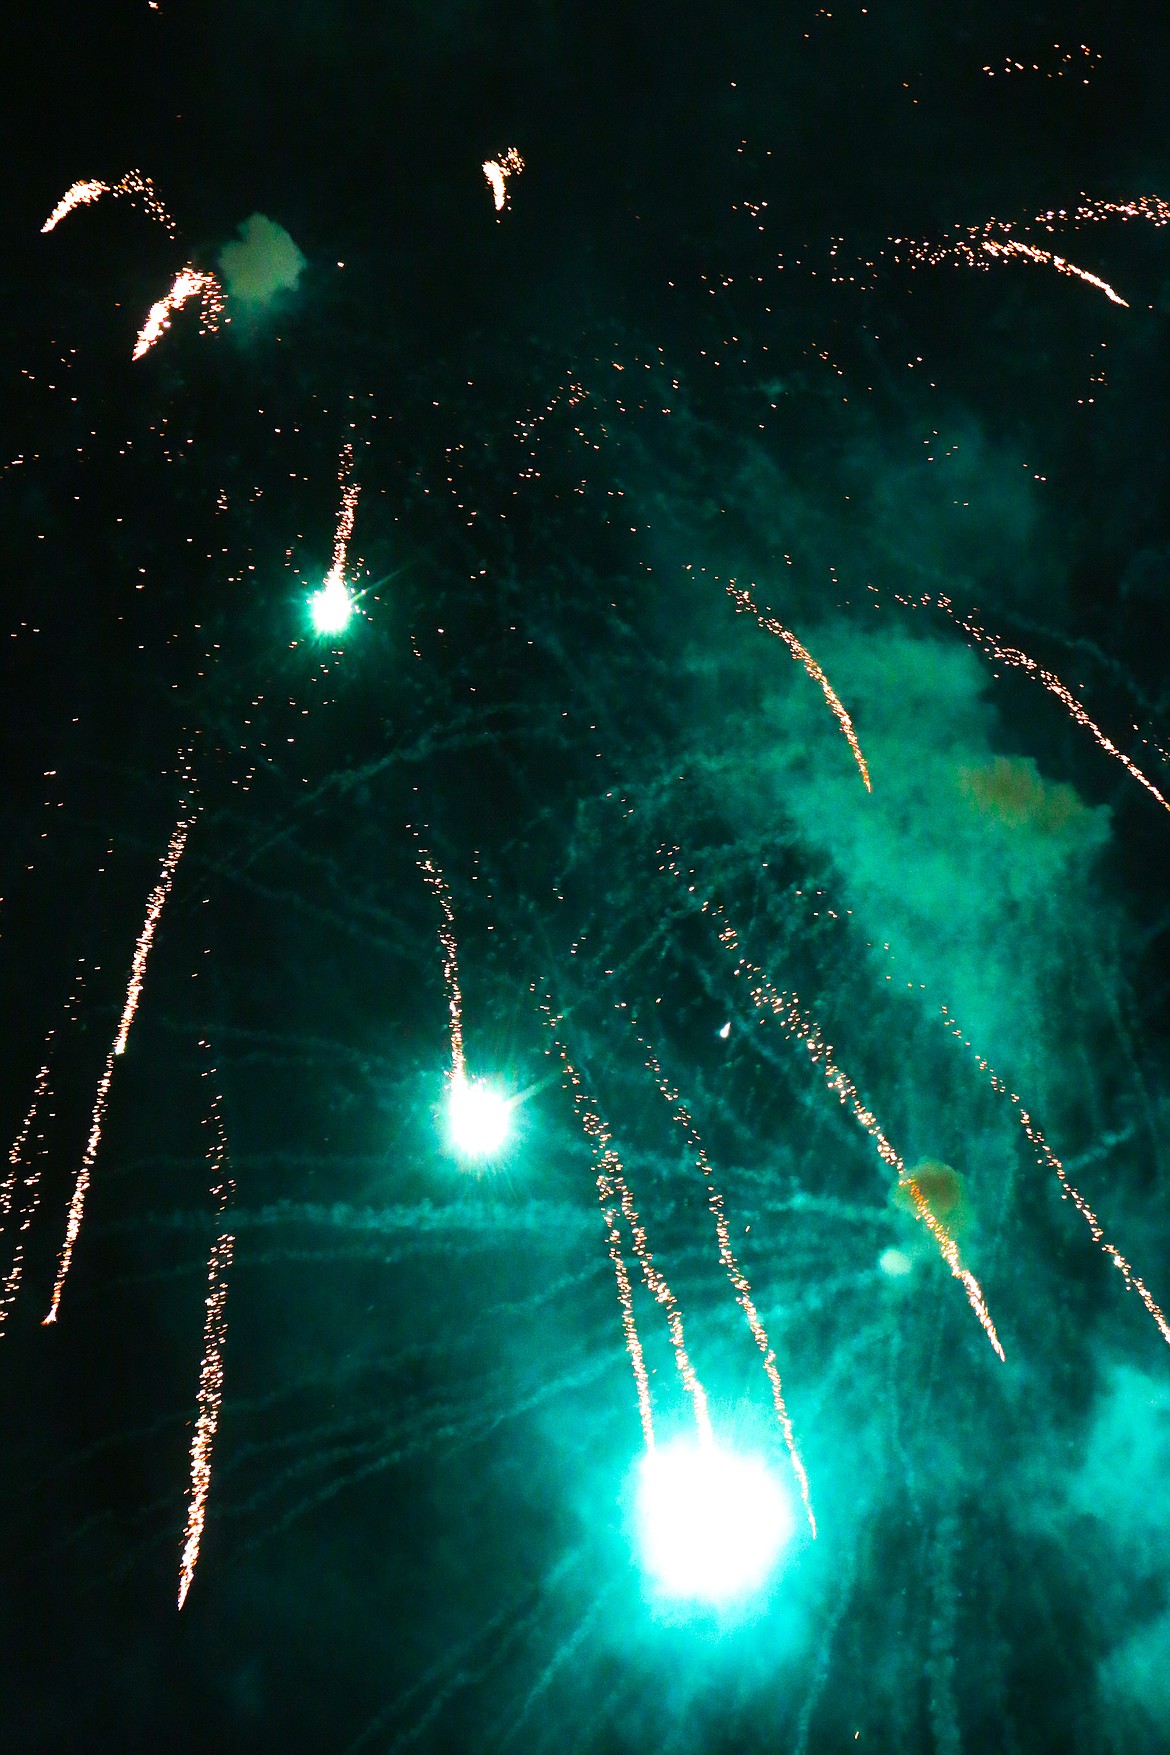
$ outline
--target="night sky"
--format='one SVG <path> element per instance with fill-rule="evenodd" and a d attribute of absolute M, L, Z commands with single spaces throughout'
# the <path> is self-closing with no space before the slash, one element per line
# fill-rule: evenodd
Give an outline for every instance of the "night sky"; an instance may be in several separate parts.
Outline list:
<path fill-rule="evenodd" d="M 1170 923 L 1170 446 L 1170 17 L 1139 5 L 512 4 L 44 3 L 5 20 L 0 338 L 4 644 L 0 919 L 6 1148 L 0 1174 L 0 1754 L 450 1751 L 1140 1755 L 1170 1747 Z M 756 1458 L 791 1515 L 791 1534 L 753 1586 L 714 1601 L 671 1594 L 649 1560 L 639 1487 L 646 1448 L 703 1447 L 704 1404 L 717 1454 Z M 459 1152 L 449 1113 L 468 1083 L 509 1099 L 510 1136 L 484 1159 Z M 185 264 L 219 280 L 224 312 L 191 298 L 138 360 L 134 338 Z M 176 1608 L 198 1434 L 213 1439 L 198 1565 Z M 354 609 L 339 634 L 316 632 L 308 603 L 333 568 Z M 714 1492 L 695 1512 L 725 1551 L 745 1507 Z M 150 179 L 174 226 L 114 186 L 132 169 Z M 109 189 L 41 232 L 68 187 L 87 178 Z M 498 213 L 482 165 L 519 152 Z"/>

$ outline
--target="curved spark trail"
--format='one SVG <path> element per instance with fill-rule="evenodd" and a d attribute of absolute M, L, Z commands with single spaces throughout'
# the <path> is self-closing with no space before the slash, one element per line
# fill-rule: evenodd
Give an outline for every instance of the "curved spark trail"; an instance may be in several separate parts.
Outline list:
<path fill-rule="evenodd" d="M 233 1257 L 234 1237 L 223 1225 L 234 1193 L 220 1094 L 214 1088 L 208 1118 L 214 1134 L 207 1153 L 212 1173 L 212 1194 L 221 1228 L 208 1257 L 208 1288 L 205 1302 L 204 1343 L 197 1400 L 199 1410 L 191 1447 L 191 1476 L 188 1494 L 188 1514 L 181 1558 L 177 1606 L 183 1608 L 198 1560 L 211 1480 L 212 1453 L 222 1399 L 223 1377 L 223 1353 L 227 1330 L 225 1314 L 228 1274 Z M 215 1081 L 214 1065 L 202 1075 Z M 209 1050 L 211 1045 L 205 1041 L 200 1045 Z"/>
<path fill-rule="evenodd" d="M 997 661 L 1035 677 L 1045 689 L 1064 705 L 1071 718 L 1088 731 L 1101 749 L 1123 765 L 1130 774 L 1165 810 L 1170 811 L 1170 802 L 1129 756 L 1122 752 L 1096 723 L 1078 700 L 1056 674 L 1046 669 L 1021 649 L 1006 645 L 980 625 L 956 611 L 950 599 L 941 595 L 932 600 L 928 593 L 917 600 L 898 597 L 899 602 L 912 606 L 917 602 L 929 607 L 932 602 L 979 646 Z"/>
<path fill-rule="evenodd" d="M 645 1063 L 661 1094 L 671 1109 L 672 1118 L 681 1129 L 707 1187 L 709 1209 L 715 1222 L 720 1262 L 743 1310 L 750 1330 L 762 1356 L 763 1367 L 770 1384 L 774 1406 L 800 1492 L 813 1538 L 817 1532 L 806 1469 L 796 1445 L 794 1429 L 785 1399 L 775 1353 L 751 1295 L 751 1287 L 732 1249 L 723 1195 L 715 1183 L 713 1169 L 695 1123 L 679 1092 L 667 1079 L 653 1050 L 640 1034 L 636 1037 L 646 1054 Z"/>
<path fill-rule="evenodd" d="M 42 234 L 51 232 L 66 217 L 78 207 L 96 202 L 102 195 L 108 194 L 113 198 L 127 198 L 163 227 L 171 237 L 177 236 L 177 224 L 159 196 L 151 179 L 138 170 L 130 170 L 114 185 L 95 179 L 76 181 L 65 193 L 41 228 Z"/>
<path fill-rule="evenodd" d="M 437 932 L 443 955 L 443 977 L 447 995 L 452 1063 L 450 1077 L 454 1080 L 465 1079 L 466 1071 L 462 1026 L 462 996 L 460 988 L 454 911 L 449 887 L 443 874 L 421 842 L 415 859 L 419 871 L 439 903 L 444 918 Z M 409 832 L 418 840 L 417 832 L 408 826 Z"/>
<path fill-rule="evenodd" d="M 807 673 L 820 687 L 828 704 L 836 717 L 850 746 L 867 790 L 872 792 L 870 774 L 849 714 L 835 692 L 822 668 L 798 639 L 775 618 L 765 615 L 758 607 L 748 592 L 733 580 L 727 584 L 726 589 L 738 612 L 752 615 L 761 628 L 783 641 L 788 647 L 794 658 L 802 664 Z"/>
<path fill-rule="evenodd" d="M 1042 1131 L 1025 1108 L 1018 1094 L 1010 1090 L 1006 1082 L 974 1046 L 946 1004 L 940 1004 L 939 1009 L 950 1032 L 968 1048 L 995 1091 L 1011 1104 L 1041 1166 L 1050 1169 L 1058 1178 L 1065 1198 L 1070 1199 L 1087 1225 L 1094 1240 L 1122 1275 L 1127 1288 L 1137 1293 L 1165 1341 L 1170 1345 L 1170 1324 L 1144 1282 L 1124 1256 L 1105 1236 L 1104 1229 L 1092 1207 L 1069 1178 L 1061 1160 L 1049 1145 Z"/>
<path fill-rule="evenodd" d="M 215 329 L 223 310 L 224 300 L 222 287 L 214 274 L 197 270 L 189 263 L 177 275 L 168 293 L 153 304 L 136 340 L 132 356 L 135 361 L 143 357 L 170 325 L 171 315 L 198 293 L 201 300 L 201 322 L 204 329 Z"/>
<path fill-rule="evenodd" d="M 562 1020 L 553 1012 L 547 996 L 540 1002 L 582 1129 L 598 1157 L 597 1186 L 616 1274 L 624 1330 L 635 1378 L 644 1437 L 649 1450 L 654 1446 L 653 1418 L 644 1355 L 634 1316 L 632 1292 L 622 1253 L 617 1223 L 618 1210 L 626 1220 L 649 1295 L 664 1309 L 678 1371 L 692 1402 L 700 1437 L 709 1441 L 712 1437 L 707 1396 L 687 1352 L 682 1314 L 674 1294 L 655 1264 L 625 1176 L 622 1161 L 612 1142 L 611 1132 L 588 1093 L 557 1029 Z"/>
<path fill-rule="evenodd" d="M 1100 277 L 1070 262 L 1057 254 L 1018 240 L 996 240 L 984 238 L 980 243 L 980 250 L 992 257 L 1017 257 L 1042 265 L 1050 265 L 1059 272 L 1076 278 L 1101 291 L 1114 303 L 1128 310 L 1129 305 L 1110 284 Z"/>
<path fill-rule="evenodd" d="M 173 884 L 175 871 L 182 856 L 194 818 L 181 813 L 171 836 L 156 884 L 148 900 L 145 919 L 133 954 L 130 976 L 120 1021 L 100 1079 L 91 1115 L 90 1131 L 68 1211 L 65 1237 L 52 1292 L 49 1311 L 43 1320 L 45 1325 L 56 1323 L 63 1287 L 71 1265 L 74 1247 L 81 1228 L 86 1196 L 99 1146 L 116 1060 L 124 1052 L 142 992 L 146 967 L 161 913 Z"/>

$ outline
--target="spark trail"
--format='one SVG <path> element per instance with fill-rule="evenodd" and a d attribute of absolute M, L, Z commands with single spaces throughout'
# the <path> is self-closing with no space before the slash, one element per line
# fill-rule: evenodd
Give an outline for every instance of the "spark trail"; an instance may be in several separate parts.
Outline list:
<path fill-rule="evenodd" d="M 732 580 L 725 587 L 738 612 L 750 614 L 765 631 L 782 640 L 788 647 L 794 659 L 800 662 L 808 674 L 820 687 L 827 703 L 836 717 L 853 753 L 867 791 L 872 792 L 870 774 L 849 714 L 835 692 L 822 668 L 798 639 L 775 618 L 765 615 L 758 607 L 749 592 Z"/>
<path fill-rule="evenodd" d="M 1130 757 L 1120 750 L 1091 717 L 1080 702 L 1057 676 L 1020 649 L 1006 645 L 975 621 L 957 611 L 949 598 L 941 595 L 932 600 L 928 593 L 917 600 L 898 597 L 898 601 L 913 607 L 918 603 L 928 607 L 933 603 L 976 644 L 997 661 L 1035 677 L 1047 691 L 1062 703 L 1073 720 L 1087 730 L 1102 750 L 1119 762 L 1129 773 L 1165 810 L 1170 811 L 1170 802 Z"/>
<path fill-rule="evenodd" d="M 719 1258 L 762 1357 L 763 1367 L 769 1381 L 775 1410 L 797 1481 L 812 1535 L 815 1539 L 817 1530 L 807 1473 L 795 1442 L 795 1433 L 784 1395 L 775 1353 L 751 1295 L 751 1287 L 732 1249 L 723 1195 L 715 1181 L 714 1172 L 696 1125 L 678 1090 L 667 1079 L 653 1050 L 639 1033 L 636 1038 L 646 1054 L 645 1063 L 661 1094 L 671 1109 L 672 1118 L 681 1129 L 707 1186 L 708 1206 L 715 1223 Z"/>
<path fill-rule="evenodd" d="M 212 1195 L 221 1229 L 209 1252 L 202 1357 L 197 1401 L 199 1410 L 191 1447 L 191 1475 L 188 1493 L 188 1514 L 181 1557 L 177 1605 L 182 1610 L 192 1581 L 199 1556 L 211 1479 L 212 1454 L 222 1399 L 224 1370 L 223 1356 L 227 1330 L 225 1310 L 228 1291 L 227 1276 L 232 1262 L 234 1239 L 225 1222 L 234 1193 L 221 1097 L 215 1086 L 216 1074 L 214 1064 L 202 1075 L 212 1080 L 212 1095 L 208 1119 L 213 1133 L 207 1154 L 212 1174 Z M 200 1045 L 210 1053 L 210 1044 L 205 1041 Z"/>
<path fill-rule="evenodd" d="M 59 223 L 78 207 L 92 203 L 107 194 L 114 198 L 127 198 L 163 227 L 172 238 L 177 236 L 177 224 L 161 199 L 151 179 L 137 170 L 130 170 L 115 185 L 94 179 L 75 182 L 65 193 L 41 228 L 42 234 L 52 232 Z"/>
<path fill-rule="evenodd" d="M 818 1025 L 806 1016 L 796 995 L 775 989 L 760 969 L 740 953 L 733 969 L 736 976 L 746 976 L 753 1004 L 761 1011 L 772 1012 L 788 1035 L 802 1043 L 815 1065 L 820 1065 L 827 1085 L 873 1141 L 880 1157 L 897 1176 L 898 1186 L 909 1192 L 918 1219 L 925 1223 L 952 1275 L 962 1284 L 969 1303 L 997 1356 L 1004 1362 L 1005 1355 L 981 1289 L 975 1276 L 961 1264 L 957 1243 L 931 1209 L 930 1204 L 871 1111 L 862 1100 L 851 1078 L 834 1062 L 832 1046 L 825 1042 Z M 700 911 L 723 923 L 717 933 L 720 942 L 732 956 L 739 951 L 738 933 L 727 921 L 723 905 L 707 899 L 699 903 Z M 676 849 L 662 848 L 663 869 L 682 880 Z"/>
<path fill-rule="evenodd" d="M 178 274 L 165 297 L 154 303 L 137 337 L 132 357 L 135 361 L 143 357 L 170 325 L 171 315 L 198 293 L 201 303 L 201 327 L 213 330 L 217 327 L 224 305 L 223 291 L 216 275 L 196 269 L 188 263 Z"/>
<path fill-rule="evenodd" d="M 634 1316 L 632 1291 L 621 1248 L 617 1219 L 619 1211 L 626 1221 L 648 1291 L 664 1311 L 680 1377 L 691 1399 L 700 1438 L 709 1442 L 712 1436 L 707 1397 L 687 1352 L 683 1320 L 676 1297 L 656 1265 L 625 1177 L 622 1161 L 612 1142 L 612 1134 L 586 1089 L 558 1031 L 562 1019 L 554 1013 L 547 996 L 539 1002 L 555 1046 L 580 1124 L 595 1154 L 598 1169 L 597 1188 L 615 1270 L 627 1344 L 634 1373 L 644 1436 L 648 1450 L 654 1446 L 653 1418 L 644 1355 Z"/>
<path fill-rule="evenodd" d="M 48 1312 L 43 1321 L 45 1325 L 56 1323 L 63 1288 L 83 1219 L 85 1201 L 100 1142 L 116 1060 L 124 1052 L 142 993 L 146 967 L 161 914 L 167 899 L 194 820 L 184 805 L 169 841 L 156 884 L 149 897 L 144 922 L 136 944 L 122 1014 L 99 1082 L 91 1115 L 90 1130 L 68 1210 L 65 1239 L 59 1261 Z M 190 779 L 189 763 L 184 759 L 183 770 Z"/>
<path fill-rule="evenodd" d="M 484 176 L 491 193 L 497 215 L 511 202 L 506 183 L 510 177 L 524 171 L 524 161 L 517 148 L 512 147 L 495 159 L 490 159 L 483 162 L 482 168 Z"/>
<path fill-rule="evenodd" d="M 1010 1103 L 1041 1167 L 1051 1170 L 1060 1182 L 1064 1198 L 1070 1199 L 1089 1229 L 1093 1239 L 1121 1274 L 1127 1288 L 1138 1295 L 1165 1341 L 1170 1346 L 1170 1323 L 1144 1283 L 1121 1252 L 1109 1241 L 1093 1208 L 1069 1178 L 1061 1160 L 1049 1145 L 1041 1129 L 1024 1106 L 1020 1098 L 974 1046 L 946 1004 L 940 1003 L 939 1009 L 949 1031 L 968 1049 L 996 1092 Z"/>
<path fill-rule="evenodd" d="M 443 955 L 443 976 L 447 997 L 452 1064 L 450 1076 L 453 1081 L 466 1079 L 466 1070 L 462 1025 L 462 996 L 460 988 L 454 910 L 449 887 L 443 874 L 428 851 L 419 843 L 415 861 L 425 882 L 438 901 L 443 917 L 438 930 L 438 936 Z M 418 840 L 418 832 L 410 828 L 409 832 Z"/>

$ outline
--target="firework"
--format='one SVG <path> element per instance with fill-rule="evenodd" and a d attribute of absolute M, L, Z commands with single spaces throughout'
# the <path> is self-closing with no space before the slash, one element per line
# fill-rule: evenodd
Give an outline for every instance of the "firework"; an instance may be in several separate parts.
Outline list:
<path fill-rule="evenodd" d="M 512 147 L 497 158 L 484 161 L 482 168 L 485 179 L 491 192 L 496 213 L 501 213 L 510 200 L 507 184 L 509 178 L 524 170 L 524 161 L 518 150 Z"/>
<path fill-rule="evenodd" d="M 149 314 L 138 335 L 132 357 L 135 361 L 142 358 L 169 326 L 171 315 L 198 293 L 201 301 L 201 324 L 204 329 L 215 329 L 223 310 L 223 291 L 215 275 L 197 270 L 189 264 L 179 271 L 166 296 L 152 305 Z"/>
<path fill-rule="evenodd" d="M 226 1328 L 227 1277 L 232 1261 L 234 1238 L 224 1224 L 234 1193 L 220 1093 L 214 1089 L 215 1069 L 213 1065 L 203 1074 L 214 1082 L 208 1119 L 213 1132 L 207 1155 L 212 1173 L 211 1191 L 221 1229 L 209 1252 L 202 1358 L 197 1399 L 198 1413 L 191 1448 L 191 1474 L 188 1495 L 188 1513 L 181 1559 L 177 1605 L 181 1611 L 192 1582 L 199 1555 L 211 1478 L 212 1453 L 222 1398 Z M 210 1051 L 207 1041 L 200 1045 Z"/>
<path fill-rule="evenodd" d="M 995 660 L 1032 676 L 1065 707 L 1072 719 L 1087 730 L 1101 749 L 1120 763 L 1135 780 L 1166 810 L 1170 812 L 1170 802 L 1131 758 L 1121 751 L 1091 717 L 1080 702 L 1057 676 L 1020 649 L 1006 645 L 975 621 L 955 610 L 949 598 L 941 595 L 934 599 L 925 593 L 917 602 L 928 607 L 933 602 L 977 645 Z M 914 606 L 914 600 L 899 598 L 900 602 Z"/>
<path fill-rule="evenodd" d="M 770 1385 L 774 1407 L 797 1481 L 812 1535 L 816 1538 L 816 1521 L 812 1506 L 807 1472 L 796 1445 L 793 1424 L 786 1404 L 775 1354 L 751 1294 L 751 1287 L 732 1249 L 723 1195 L 715 1181 L 713 1168 L 692 1117 L 678 1090 L 668 1081 L 653 1050 L 640 1034 L 637 1039 L 645 1052 L 645 1063 L 661 1094 L 671 1108 L 672 1118 L 681 1129 L 707 1187 L 708 1207 L 715 1222 L 719 1259 L 743 1312 L 762 1358 L 763 1367 Z"/>
<path fill-rule="evenodd" d="M 820 687 L 829 706 L 836 717 L 853 753 L 867 791 L 873 792 L 868 768 L 849 715 L 820 666 L 798 639 L 776 619 L 766 615 L 759 609 L 748 591 L 731 580 L 725 587 L 738 612 L 751 614 L 762 628 L 783 641 L 788 647 L 794 659 L 800 662 L 808 674 Z"/>
<path fill-rule="evenodd" d="M 130 170 L 115 185 L 92 179 L 75 182 L 66 192 L 42 226 L 42 233 L 49 233 L 66 217 L 78 207 L 93 203 L 106 193 L 113 198 L 126 198 L 157 222 L 173 237 L 177 235 L 177 224 L 159 196 L 151 179 L 138 170 Z"/>
<path fill-rule="evenodd" d="M 350 480 L 354 461 L 352 444 L 345 443 L 340 457 L 338 476 L 342 497 L 334 540 L 333 556 L 330 568 L 321 586 L 310 599 L 310 610 L 319 633 L 334 634 L 341 632 L 353 611 L 353 599 L 345 580 L 348 545 L 352 534 L 360 490 L 359 485 Z"/>
<path fill-rule="evenodd" d="M 69 1207 L 65 1235 L 45 1324 L 56 1322 L 61 1296 L 82 1222 L 87 1191 L 100 1142 L 116 1061 L 124 1052 L 142 992 L 146 967 L 161 913 L 172 888 L 176 869 L 184 851 L 193 820 L 183 809 L 170 838 L 156 884 L 149 897 L 144 922 L 136 944 L 121 1018 L 99 1082 L 91 1114 L 90 1130 Z"/>

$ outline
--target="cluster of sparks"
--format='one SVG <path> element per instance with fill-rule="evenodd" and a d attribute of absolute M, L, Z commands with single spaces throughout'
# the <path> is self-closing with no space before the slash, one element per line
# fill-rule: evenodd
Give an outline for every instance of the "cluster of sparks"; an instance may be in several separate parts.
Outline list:
<path fill-rule="evenodd" d="M 360 490 L 360 485 L 351 479 L 354 465 L 353 446 L 347 442 L 343 447 L 339 463 L 338 479 L 342 494 L 334 541 L 331 565 L 322 584 L 311 599 L 311 610 L 317 630 L 325 634 L 338 633 L 343 629 L 353 609 L 353 598 L 345 579 L 349 543 L 352 536 Z"/>
<path fill-rule="evenodd" d="M 42 233 L 52 232 L 62 220 L 79 207 L 94 203 L 104 195 L 114 198 L 126 198 L 161 225 L 171 238 L 177 236 L 178 228 L 176 222 L 165 205 L 151 179 L 138 170 L 130 170 L 115 184 L 93 179 L 76 181 L 63 195 L 41 228 Z"/>
<path fill-rule="evenodd" d="M 220 1228 L 209 1252 L 202 1355 L 197 1399 L 198 1413 L 191 1446 L 187 1520 L 181 1557 L 177 1605 L 181 1611 L 191 1585 L 199 1555 L 211 1482 L 212 1453 L 222 1399 L 224 1371 L 223 1356 L 227 1330 L 225 1311 L 228 1291 L 227 1278 L 233 1256 L 234 1238 L 225 1223 L 234 1193 L 221 1097 L 215 1085 L 214 1065 L 202 1075 L 212 1082 L 212 1097 L 206 1122 L 213 1131 L 207 1155 L 212 1174 L 211 1192 Z M 209 1051 L 206 1040 L 199 1045 Z"/>
<path fill-rule="evenodd" d="M 144 922 L 136 943 L 120 1020 L 97 1087 L 86 1145 L 76 1179 L 68 1211 L 64 1243 L 60 1255 L 45 1324 L 56 1322 L 61 1298 L 82 1223 L 86 1197 L 98 1152 L 117 1059 L 124 1054 L 143 989 L 147 964 L 159 922 L 194 820 L 184 805 L 169 840 L 157 881 L 149 897 Z M 190 781 L 190 764 L 185 757 L 182 764 L 185 777 Z"/>
<path fill-rule="evenodd" d="M 132 357 L 136 360 L 142 358 L 169 326 L 172 314 L 197 294 L 200 298 L 201 323 L 204 330 L 213 330 L 217 327 L 224 308 L 223 288 L 214 274 L 198 270 L 188 263 L 178 274 L 164 298 L 154 303 L 137 337 Z"/>
<path fill-rule="evenodd" d="M 624 1334 L 634 1376 L 646 1449 L 653 1450 L 655 1438 L 648 1374 L 635 1316 L 631 1283 L 622 1248 L 618 1217 L 624 1217 L 649 1295 L 664 1311 L 678 1372 L 692 1403 L 700 1440 L 710 1443 L 712 1435 L 707 1398 L 687 1351 L 682 1314 L 675 1295 L 655 1263 L 610 1128 L 587 1090 L 559 1032 L 562 1020 L 546 995 L 540 1003 L 578 1119 L 596 1159 L 598 1195 L 616 1278 Z"/>
<path fill-rule="evenodd" d="M 482 167 L 485 180 L 491 192 L 496 213 L 500 214 L 510 202 L 510 194 L 507 187 L 508 179 L 524 170 L 524 160 L 516 147 L 508 149 L 497 158 L 484 161 Z"/>

